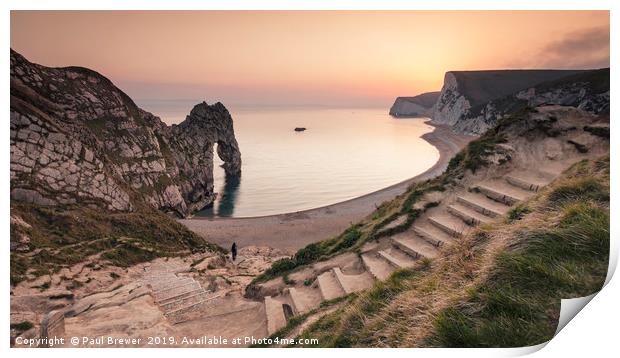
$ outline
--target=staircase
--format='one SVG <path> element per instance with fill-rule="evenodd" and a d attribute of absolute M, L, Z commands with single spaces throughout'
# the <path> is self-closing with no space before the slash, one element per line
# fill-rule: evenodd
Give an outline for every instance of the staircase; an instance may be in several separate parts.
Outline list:
<path fill-rule="evenodd" d="M 385 280 L 396 269 L 411 267 L 420 259 L 432 259 L 438 256 L 442 247 L 459 239 L 477 225 L 490 223 L 505 215 L 512 206 L 531 197 L 541 188 L 553 180 L 554 175 L 540 171 L 519 172 L 515 171 L 498 179 L 484 181 L 458 193 L 455 197 L 429 214 L 418 219 L 407 231 L 384 238 L 377 247 L 364 252 L 360 256 L 363 273 L 343 274 L 341 267 L 333 267 L 319 274 L 311 287 L 288 287 L 278 297 L 267 296 L 264 300 L 269 336 L 285 326 L 288 318 L 286 312 L 291 312 L 296 315 L 305 313 L 319 306 L 321 302 L 338 298 L 354 292 L 359 292 L 372 286 L 375 280 Z M 404 222 L 406 215 L 396 218 L 394 222 Z"/>
<path fill-rule="evenodd" d="M 206 311 L 215 304 L 216 299 L 223 296 L 224 293 L 217 294 L 207 291 L 194 279 L 190 277 L 180 277 L 176 274 L 177 268 L 162 265 L 160 266 L 152 267 L 143 278 L 151 289 L 151 293 L 155 302 L 163 312 L 165 317 L 173 324 L 184 322 L 194 318 L 196 315 Z"/>

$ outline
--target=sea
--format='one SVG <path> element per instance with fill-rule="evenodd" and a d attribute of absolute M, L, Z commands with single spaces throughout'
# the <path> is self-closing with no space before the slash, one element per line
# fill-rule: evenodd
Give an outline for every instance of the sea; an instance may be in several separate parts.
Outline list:
<path fill-rule="evenodd" d="M 239 144 L 242 160 L 242 174 L 240 178 L 227 180 L 221 167 L 222 161 L 215 155 L 214 183 L 217 198 L 213 205 L 194 215 L 210 217 L 253 217 L 295 212 L 324 206 L 352 199 L 396 184 L 420 174 L 434 165 L 439 158 L 438 150 L 420 137 L 434 128 L 425 123 L 429 118 L 394 118 L 388 115 L 388 108 L 273 107 L 245 106 L 229 106 L 229 110 L 233 119 L 235 135 Z M 137 101 L 139 106 L 158 116 L 168 125 L 182 122 L 196 101 L 150 101 Z M 305 131 L 295 131 L 295 127 L 305 127 Z"/>

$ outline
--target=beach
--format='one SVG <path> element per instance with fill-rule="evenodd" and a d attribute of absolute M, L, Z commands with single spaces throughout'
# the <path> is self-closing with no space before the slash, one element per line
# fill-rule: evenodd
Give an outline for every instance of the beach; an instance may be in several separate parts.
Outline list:
<path fill-rule="evenodd" d="M 334 204 L 313 209 L 277 215 L 243 218 L 209 218 L 195 217 L 178 221 L 210 242 L 215 243 L 225 248 L 229 248 L 235 241 L 239 247 L 252 246 L 267 246 L 279 249 L 291 254 L 308 244 L 329 238 L 339 234 L 349 226 L 363 219 L 373 212 L 380 204 L 401 194 L 413 183 L 430 179 L 442 173 L 446 168 L 451 158 L 475 137 L 455 133 L 447 126 L 433 124 L 430 120 L 427 124 L 434 126 L 435 130 L 421 137 L 437 148 L 440 154 L 439 160 L 430 168 L 424 172 L 412 178 L 380 190 L 349 200 Z"/>

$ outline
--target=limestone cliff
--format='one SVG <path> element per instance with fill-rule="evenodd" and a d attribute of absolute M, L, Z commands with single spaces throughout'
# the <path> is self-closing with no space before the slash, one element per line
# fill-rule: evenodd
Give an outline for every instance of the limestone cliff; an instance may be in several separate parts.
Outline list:
<path fill-rule="evenodd" d="M 158 117 L 141 109 L 108 79 L 94 71 L 79 67 L 51 68 L 32 63 L 11 49 L 11 84 L 10 125 L 11 151 L 11 199 L 49 206 L 77 204 L 117 211 L 132 211 L 144 204 L 180 216 L 186 216 L 212 202 L 215 195 L 213 191 L 213 146 L 218 143 L 217 151 L 228 175 L 239 175 L 241 166 L 240 152 L 234 134 L 232 118 L 226 108 L 220 103 L 209 105 L 203 102 L 194 107 L 183 123 L 167 127 Z"/>
<path fill-rule="evenodd" d="M 533 108 L 542 105 L 557 105 L 575 107 L 594 114 L 609 112 L 609 69 L 584 71 L 539 84 L 506 96 L 501 97 L 472 107 L 460 114 L 459 119 L 452 125 L 457 132 L 472 134 L 480 134 L 493 127 L 503 118 L 510 114 L 527 107 Z"/>
<path fill-rule="evenodd" d="M 525 106 L 535 106 L 543 104 L 554 104 L 574 106 L 595 113 L 601 112 L 609 101 L 609 68 L 600 70 L 511 70 L 479 71 L 452 71 L 445 74 L 443 87 L 436 102 L 427 114 L 437 123 L 451 125 L 457 132 L 469 134 L 480 134 L 492 127 L 505 115 Z"/>
<path fill-rule="evenodd" d="M 429 114 L 429 110 L 432 108 L 440 94 L 440 92 L 430 92 L 411 97 L 398 97 L 390 109 L 389 114 L 395 117 L 411 117 L 426 116 Z"/>

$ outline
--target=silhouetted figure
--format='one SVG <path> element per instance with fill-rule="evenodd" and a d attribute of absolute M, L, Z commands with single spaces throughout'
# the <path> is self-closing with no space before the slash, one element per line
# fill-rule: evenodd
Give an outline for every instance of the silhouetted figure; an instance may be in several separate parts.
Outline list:
<path fill-rule="evenodd" d="M 232 258 L 233 262 L 234 261 L 236 260 L 237 252 L 237 246 L 235 242 L 233 242 L 231 250 Z"/>

